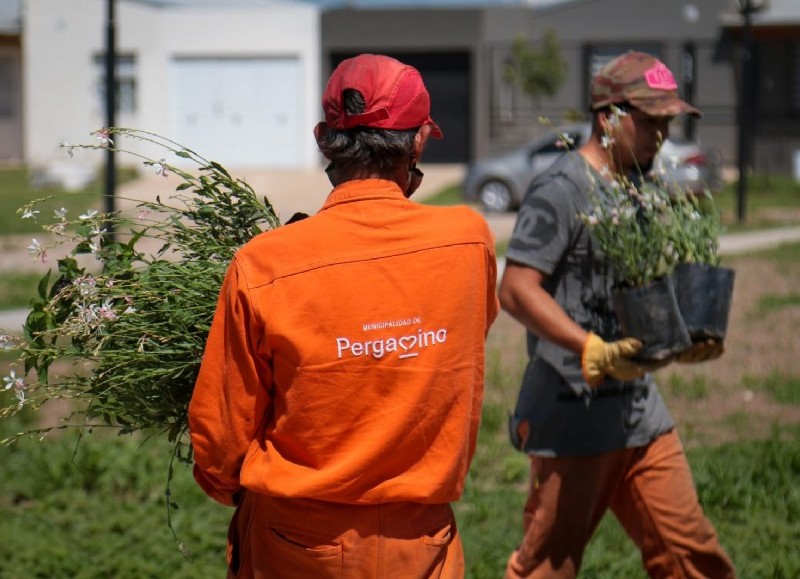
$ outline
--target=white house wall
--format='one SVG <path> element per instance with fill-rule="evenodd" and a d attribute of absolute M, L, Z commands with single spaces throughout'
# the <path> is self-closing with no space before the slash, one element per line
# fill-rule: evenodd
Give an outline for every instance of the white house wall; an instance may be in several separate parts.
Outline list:
<path fill-rule="evenodd" d="M 212 59 L 297 59 L 300 72 L 298 95 L 300 102 L 298 152 L 296 156 L 298 166 L 314 167 L 320 159 L 312 135 L 313 126 L 320 118 L 319 9 L 308 5 L 277 2 L 262 8 L 183 8 L 161 9 L 125 0 L 118 0 L 116 14 L 117 54 L 135 56 L 136 113 L 117 115 L 116 125 L 146 130 L 169 137 L 176 124 L 170 117 L 173 81 L 170 77 L 175 59 L 199 58 Z M 25 156 L 30 165 L 44 165 L 65 157 L 58 145 L 63 141 L 74 143 L 91 142 L 90 132 L 104 125 L 103 107 L 96 94 L 97 66 L 93 59 L 104 52 L 106 9 L 106 0 L 26 0 L 23 39 L 25 98 Z M 136 143 L 125 143 L 126 147 L 151 155 L 159 154 Z M 103 156 L 81 153 L 82 157 L 100 163 Z M 262 165 L 272 166 L 267 154 Z"/>

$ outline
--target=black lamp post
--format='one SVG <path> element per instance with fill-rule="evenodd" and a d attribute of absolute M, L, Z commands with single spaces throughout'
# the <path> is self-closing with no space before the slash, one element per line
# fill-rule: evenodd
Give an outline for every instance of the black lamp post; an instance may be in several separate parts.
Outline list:
<path fill-rule="evenodd" d="M 743 18 L 743 22 L 739 63 L 740 69 L 738 93 L 739 97 L 738 124 L 738 167 L 739 177 L 737 195 L 737 219 L 739 223 L 744 223 L 746 215 L 747 178 L 751 162 L 754 120 L 755 95 L 754 91 L 752 23 L 752 15 L 766 7 L 768 0 L 735 0 L 736 8 Z"/>
<path fill-rule="evenodd" d="M 116 50 L 115 27 L 115 0 L 107 0 L 107 11 L 105 43 L 105 124 L 107 128 L 115 127 L 116 99 Z M 115 210 L 116 169 L 113 145 L 106 148 L 106 159 L 104 185 L 105 212 L 112 215 Z M 109 241 L 114 241 L 114 231 L 109 223 L 107 227 Z"/>
<path fill-rule="evenodd" d="M 695 40 L 687 40 L 684 44 L 682 50 L 682 61 L 683 99 L 694 105 L 697 70 L 697 46 Z M 691 25 L 696 25 L 700 19 L 700 11 L 694 4 L 688 3 L 683 5 L 682 13 L 685 21 Z M 689 140 L 694 140 L 696 132 L 696 127 L 695 118 L 691 115 L 685 115 L 684 122 L 684 137 Z"/>

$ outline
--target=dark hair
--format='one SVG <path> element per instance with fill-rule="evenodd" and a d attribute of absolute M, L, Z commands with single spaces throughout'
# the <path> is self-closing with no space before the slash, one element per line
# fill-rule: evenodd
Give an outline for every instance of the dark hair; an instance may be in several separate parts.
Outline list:
<path fill-rule="evenodd" d="M 413 149 L 414 137 L 419 129 L 399 130 L 391 130 L 363 127 L 356 127 L 348 130 L 329 129 L 319 142 L 320 151 L 341 170 L 361 172 L 367 170 L 387 175 L 398 166 L 401 161 L 406 162 Z M 348 88 L 344 93 L 343 103 L 346 113 L 357 114 L 364 112 L 365 104 L 362 94 L 358 91 Z"/>

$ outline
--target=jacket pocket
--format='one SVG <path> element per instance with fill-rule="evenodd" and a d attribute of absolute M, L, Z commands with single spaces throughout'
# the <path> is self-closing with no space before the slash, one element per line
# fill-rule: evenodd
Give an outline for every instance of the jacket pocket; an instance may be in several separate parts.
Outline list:
<path fill-rule="evenodd" d="M 423 543 L 432 547 L 446 547 L 453 540 L 455 522 L 451 517 L 451 520 L 446 522 L 437 528 L 423 535 L 422 538 Z"/>
<path fill-rule="evenodd" d="M 322 536 L 306 530 L 279 525 L 269 525 L 266 535 L 266 548 L 264 554 L 264 568 L 275 571 L 274 577 L 325 577 L 334 578 L 343 576 L 343 540 L 339 537 Z"/>

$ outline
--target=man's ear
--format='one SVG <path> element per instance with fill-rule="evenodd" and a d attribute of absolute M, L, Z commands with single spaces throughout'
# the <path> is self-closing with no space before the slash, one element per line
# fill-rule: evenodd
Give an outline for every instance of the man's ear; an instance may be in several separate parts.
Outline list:
<path fill-rule="evenodd" d="M 419 160 L 425 147 L 432 130 L 429 125 L 422 125 L 417 132 L 414 139 L 413 150 L 413 156 L 418 160 Z"/>
<path fill-rule="evenodd" d="M 313 130 L 316 142 L 319 144 L 320 140 L 326 135 L 329 130 L 327 124 L 325 121 L 317 123 Z"/>
<path fill-rule="evenodd" d="M 615 129 L 615 126 L 612 120 L 613 113 L 610 107 L 599 114 L 599 123 L 602 135 L 609 135 L 613 133 Z"/>

